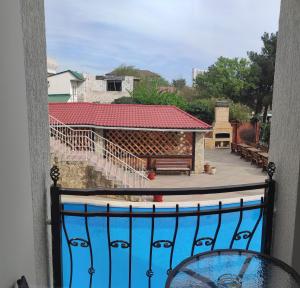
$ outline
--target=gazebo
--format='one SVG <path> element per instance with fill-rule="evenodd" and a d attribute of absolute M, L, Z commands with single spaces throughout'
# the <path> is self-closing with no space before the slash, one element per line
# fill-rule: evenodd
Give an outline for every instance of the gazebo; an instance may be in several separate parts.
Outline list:
<path fill-rule="evenodd" d="M 91 130 L 135 155 L 145 160 L 145 167 L 149 170 L 155 169 L 155 164 L 157 159 L 185 159 L 189 161 L 191 169 L 195 174 L 199 174 L 203 171 L 204 159 L 204 134 L 211 130 L 211 126 L 174 106 L 158 105 L 116 104 L 100 104 L 79 102 L 77 103 L 49 103 L 49 114 L 74 129 Z"/>

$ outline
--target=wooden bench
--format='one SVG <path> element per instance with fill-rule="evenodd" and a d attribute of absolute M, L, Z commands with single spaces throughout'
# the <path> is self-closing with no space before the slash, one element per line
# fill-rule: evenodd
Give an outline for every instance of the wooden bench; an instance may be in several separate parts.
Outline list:
<path fill-rule="evenodd" d="M 248 157 L 249 159 L 248 153 L 249 153 L 247 149 L 248 148 L 242 147 L 241 148 L 241 153 L 240 154 L 241 158 L 243 158 L 248 161 L 249 160 Z"/>
<path fill-rule="evenodd" d="M 263 171 L 265 171 L 267 169 L 268 163 L 268 153 L 262 152 L 260 152 L 259 155 L 261 156 L 262 166 Z"/>
<path fill-rule="evenodd" d="M 262 163 L 262 158 L 259 154 L 259 152 L 254 152 L 256 153 L 253 153 L 252 163 L 255 163 L 258 167 L 262 167 L 263 161 Z"/>
<path fill-rule="evenodd" d="M 258 153 L 259 151 L 257 148 L 251 147 L 246 149 L 247 151 L 246 160 L 250 161 L 251 163 L 252 164 L 253 164 L 255 156 L 255 153 Z"/>
<path fill-rule="evenodd" d="M 231 152 L 233 153 L 237 153 L 237 150 L 238 148 L 236 143 L 231 142 Z"/>
<path fill-rule="evenodd" d="M 161 159 L 156 159 L 155 162 L 155 171 L 158 172 L 166 171 L 169 172 L 174 171 L 183 172 L 187 172 L 189 176 L 191 172 L 190 161 L 189 159 L 177 159 L 163 158 Z"/>
<path fill-rule="evenodd" d="M 237 144 L 237 153 L 242 157 L 240 158 L 244 158 L 246 151 L 245 149 L 248 148 L 250 148 L 250 146 L 243 143 L 241 144 Z"/>

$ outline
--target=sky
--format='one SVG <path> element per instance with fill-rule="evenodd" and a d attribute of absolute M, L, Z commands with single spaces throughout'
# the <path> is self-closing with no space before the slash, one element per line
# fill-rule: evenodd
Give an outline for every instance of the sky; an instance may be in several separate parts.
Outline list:
<path fill-rule="evenodd" d="M 159 73 L 168 80 L 184 78 L 191 84 L 192 78 L 192 68 L 196 67 L 205 70 L 221 56 L 228 57 L 246 57 L 249 50 L 260 51 L 262 43 L 260 38 L 264 32 L 276 32 L 278 27 L 280 0 L 83 0 L 45 0 L 47 49 L 48 57 L 54 58 L 59 64 L 59 70 L 71 69 L 97 75 L 102 75 L 121 65 L 129 65 Z"/>

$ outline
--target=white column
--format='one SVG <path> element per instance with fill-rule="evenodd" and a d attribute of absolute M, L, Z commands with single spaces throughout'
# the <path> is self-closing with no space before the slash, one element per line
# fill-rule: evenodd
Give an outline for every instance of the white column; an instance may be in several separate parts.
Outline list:
<path fill-rule="evenodd" d="M 194 160 L 194 168 L 195 166 L 194 173 L 196 174 L 200 174 L 203 172 L 204 166 L 204 136 L 205 134 L 201 132 L 196 132 L 195 135 L 195 146 L 194 153 L 195 151 Z"/>
<path fill-rule="evenodd" d="M 300 272 L 300 179 L 299 175 L 300 171 L 300 77 L 300 4 L 298 0 L 282 0 L 277 56 L 273 102 L 273 112 L 271 132 L 271 145 L 270 150 L 271 160 L 275 162 L 277 169 L 275 179 L 277 183 L 276 211 L 274 231 L 273 251 L 273 255 L 281 259 L 291 265 Z"/>
<path fill-rule="evenodd" d="M 27 277 L 31 287 L 49 287 L 48 278 L 48 262 L 46 228 L 46 200 L 48 165 L 47 99 L 46 60 L 44 22 L 44 9 L 42 0 L 0 0 L 0 134 L 0 265 L 0 287 L 13 287 L 15 281 L 23 275 Z"/>

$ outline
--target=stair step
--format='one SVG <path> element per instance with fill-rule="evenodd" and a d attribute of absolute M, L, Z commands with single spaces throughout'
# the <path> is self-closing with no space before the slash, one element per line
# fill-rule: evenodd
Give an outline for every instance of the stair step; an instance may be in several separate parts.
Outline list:
<path fill-rule="evenodd" d="M 99 145 L 93 142 L 92 138 L 86 138 L 85 143 L 81 143 L 86 146 L 80 146 L 80 144 L 75 141 L 78 134 L 75 130 L 59 121 L 50 115 L 51 123 L 56 123 L 50 127 L 50 149 L 51 157 L 55 157 L 62 161 L 87 161 L 88 164 L 94 167 L 95 171 L 101 172 L 101 175 L 109 180 L 114 182 L 118 187 L 123 185 L 126 173 L 126 187 L 136 187 L 140 176 L 135 176 L 131 173 L 125 172 L 125 166 L 120 166 L 116 163 L 115 158 L 108 155 L 108 158 L 104 158 L 104 150 L 101 149 L 106 146 Z M 96 151 L 80 151 L 75 149 L 78 147 L 94 147 Z M 103 137 L 99 136 L 103 141 L 107 141 Z M 76 147 L 74 148 L 74 143 Z"/>
<path fill-rule="evenodd" d="M 94 152 L 89 158 L 89 162 L 94 165 L 97 165 L 99 159 L 98 158 L 96 154 L 95 156 Z"/>

